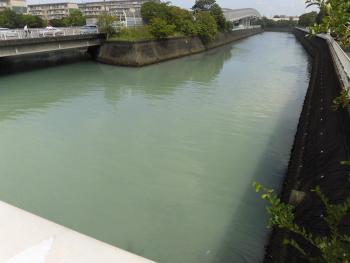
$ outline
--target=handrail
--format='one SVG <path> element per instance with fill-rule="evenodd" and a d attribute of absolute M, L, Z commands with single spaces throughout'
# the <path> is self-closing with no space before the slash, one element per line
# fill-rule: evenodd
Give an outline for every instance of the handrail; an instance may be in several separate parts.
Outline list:
<path fill-rule="evenodd" d="M 59 33 L 53 33 L 51 34 L 45 31 L 47 29 L 43 28 L 29 29 L 26 31 L 23 29 L 10 29 L 7 31 L 0 31 L 0 41 L 3 40 L 14 40 L 21 39 L 40 38 L 62 36 L 82 35 L 83 34 L 81 31 L 81 27 L 71 27 L 67 28 L 56 28 L 59 29 Z"/>
<path fill-rule="evenodd" d="M 327 42 L 331 52 L 332 58 L 337 69 L 343 88 L 346 89 L 350 88 L 350 59 L 346 52 L 345 52 L 333 37 L 329 34 L 318 34 L 317 37 L 325 39 Z M 304 28 L 297 27 L 296 29 L 300 30 L 304 32 L 309 33 L 309 30 Z"/>

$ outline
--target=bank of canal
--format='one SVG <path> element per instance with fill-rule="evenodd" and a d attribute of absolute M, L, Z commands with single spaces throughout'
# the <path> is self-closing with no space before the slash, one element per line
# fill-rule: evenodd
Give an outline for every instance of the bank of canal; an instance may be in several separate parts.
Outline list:
<path fill-rule="evenodd" d="M 250 183 L 255 180 L 272 187 L 278 188 L 285 175 L 290 152 L 309 79 L 308 55 L 292 34 L 282 33 L 263 33 L 209 52 L 143 68 L 131 69 L 86 62 L 0 77 L 0 181 L 0 199 L 86 234 L 156 261 L 173 263 L 182 262 L 258 262 L 262 260 L 268 233 L 264 203 L 254 193 Z"/>

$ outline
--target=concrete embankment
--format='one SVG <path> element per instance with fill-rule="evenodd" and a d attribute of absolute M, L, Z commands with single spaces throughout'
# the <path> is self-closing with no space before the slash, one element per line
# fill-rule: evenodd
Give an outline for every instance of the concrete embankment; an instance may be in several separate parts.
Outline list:
<path fill-rule="evenodd" d="M 71 63 L 87 60 L 91 60 L 92 56 L 88 51 L 88 48 L 77 48 L 75 49 L 39 53 L 17 56 L 0 58 L 0 74 L 10 74 L 35 69 Z"/>
<path fill-rule="evenodd" d="M 133 42 L 125 41 L 106 41 L 100 48 L 97 57 L 98 61 L 103 63 L 117 65 L 138 67 L 158 63 L 164 61 L 194 54 L 198 53 L 227 44 L 240 39 L 262 32 L 262 29 L 251 29 L 247 30 L 240 30 L 224 33 L 219 33 L 213 41 L 207 44 L 202 42 L 200 38 L 196 37 L 191 37 L 173 38 L 160 41 L 153 40 Z"/>
<path fill-rule="evenodd" d="M 333 101 L 339 94 L 342 87 L 338 70 L 333 60 L 330 46 L 326 39 L 319 37 L 310 38 L 303 30 L 295 29 L 294 34 L 311 56 L 313 61 L 311 79 L 301 114 L 288 169 L 281 196 L 283 201 L 291 203 L 296 202 L 296 222 L 316 235 L 327 234 L 329 230 L 323 219 L 325 212 L 323 206 L 319 198 L 309 190 L 319 186 L 325 195 L 333 202 L 338 203 L 350 196 L 349 166 L 340 165 L 341 161 L 350 159 L 350 120 L 348 111 L 343 109 L 333 110 Z M 304 262 L 297 251 L 282 244 L 283 238 L 290 237 L 288 233 L 274 228 L 266 253 L 264 262 Z M 350 233 L 350 215 L 342 220 L 341 229 L 344 233 Z M 308 243 L 295 237 L 299 241 L 311 250 Z M 294 198 L 305 196 L 304 198 Z"/>

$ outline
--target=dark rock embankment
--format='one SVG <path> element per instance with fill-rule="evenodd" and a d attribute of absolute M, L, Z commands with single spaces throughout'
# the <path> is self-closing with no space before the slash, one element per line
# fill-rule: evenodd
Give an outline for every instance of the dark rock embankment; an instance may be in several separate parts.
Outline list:
<path fill-rule="evenodd" d="M 337 70 L 334 65 L 328 44 L 325 39 L 317 37 L 310 38 L 301 30 L 295 29 L 294 34 L 306 49 L 313 59 L 312 75 L 300 118 L 288 169 L 282 192 L 282 199 L 289 203 L 292 190 L 303 192 L 307 195 L 296 207 L 296 221 L 310 231 L 316 235 L 322 235 L 329 231 L 323 219 L 325 213 L 324 208 L 318 197 L 309 191 L 319 185 L 323 192 L 332 202 L 340 203 L 350 196 L 349 167 L 340 164 L 341 161 L 350 159 L 350 120 L 348 111 L 343 109 L 333 111 L 333 101 L 339 94 L 342 88 L 338 77 Z M 281 230 L 274 229 L 266 253 L 264 262 L 305 262 L 294 249 L 282 245 L 283 239 L 289 235 Z M 341 228 L 344 233 L 350 233 L 350 216 L 342 221 Z M 306 248 L 313 249 L 305 242 Z"/>

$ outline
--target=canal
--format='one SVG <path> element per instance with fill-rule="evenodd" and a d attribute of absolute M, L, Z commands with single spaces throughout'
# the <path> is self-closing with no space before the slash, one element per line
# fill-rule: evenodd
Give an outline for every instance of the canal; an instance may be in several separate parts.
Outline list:
<path fill-rule="evenodd" d="M 309 58 L 293 35 L 285 33 L 263 33 L 209 52 L 138 69 L 109 66 L 92 62 L 85 62 L 0 77 L 0 199 L 19 207 L 116 246 L 162 263 L 194 263 L 261 262 L 264 252 L 264 246 L 268 233 L 264 204 L 255 193 L 251 185 L 254 180 L 277 189 L 284 176 L 309 79 Z"/>

